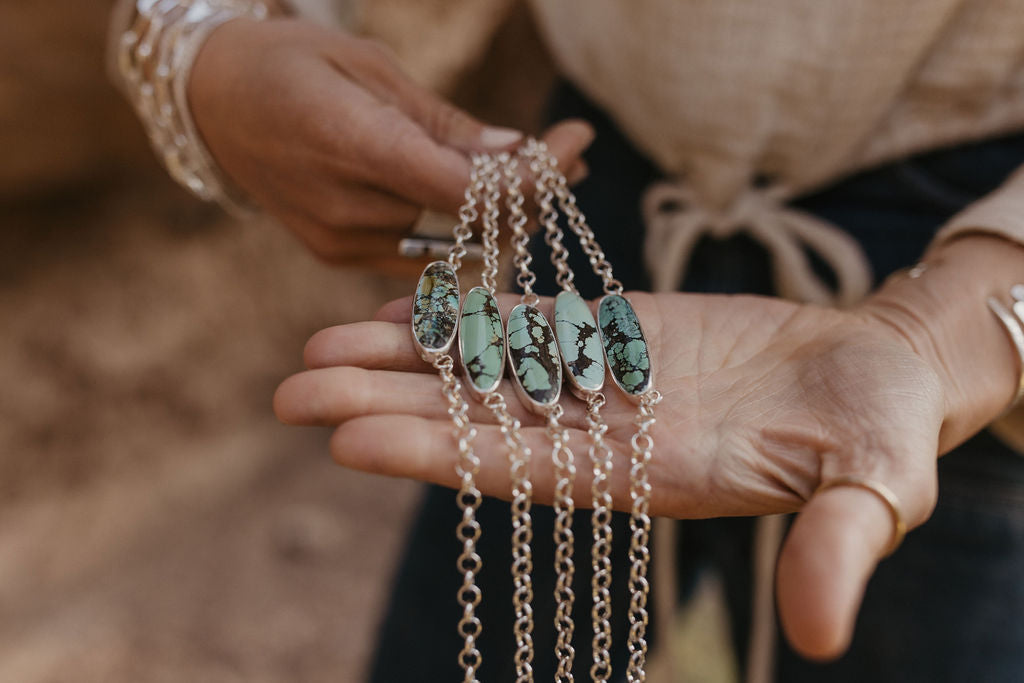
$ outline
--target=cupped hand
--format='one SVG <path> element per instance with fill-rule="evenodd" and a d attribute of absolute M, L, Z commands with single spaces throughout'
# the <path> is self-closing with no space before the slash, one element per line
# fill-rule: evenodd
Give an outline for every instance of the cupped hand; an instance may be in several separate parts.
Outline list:
<path fill-rule="evenodd" d="M 630 294 L 651 346 L 655 384 L 665 398 L 656 409 L 655 450 L 650 469 L 654 514 L 690 518 L 800 511 L 779 559 L 777 583 L 780 614 L 793 646 L 810 657 L 832 657 L 846 649 L 865 583 L 893 536 L 893 523 L 888 508 L 872 492 L 841 486 L 812 495 L 822 481 L 853 474 L 883 482 L 898 496 L 907 525 L 916 527 L 930 515 L 936 496 L 936 461 L 944 398 L 936 373 L 892 325 L 865 311 L 841 311 L 759 297 Z M 287 379 L 274 396 L 277 415 L 287 423 L 338 426 L 330 445 L 335 460 L 347 467 L 456 486 L 456 453 L 437 375 L 415 353 L 409 327 L 409 299 L 386 305 L 376 320 L 326 329 L 309 340 L 304 358 L 310 370 Z M 615 458 L 611 488 L 617 509 L 628 509 L 628 465 L 635 407 L 613 387 L 607 387 L 604 413 Z M 500 434 L 488 410 L 470 399 L 472 420 L 480 426 L 475 448 L 483 463 L 477 483 L 487 495 L 509 497 L 507 462 Z M 531 465 L 537 500 L 550 502 L 553 486 L 550 446 L 541 423 L 520 408 L 509 385 L 501 390 L 525 424 L 524 432 L 534 454 Z M 586 506 L 590 481 L 583 405 L 567 394 L 562 400 L 579 468 L 575 499 Z M 516 300 L 500 300 L 506 313 Z"/>
<path fill-rule="evenodd" d="M 395 265 L 398 241 L 425 208 L 456 214 L 469 180 L 470 152 L 513 148 L 523 136 L 518 131 L 487 126 L 413 82 L 401 71 L 385 47 L 374 41 L 322 28 L 303 20 L 277 19 L 260 22 L 240 18 L 217 28 L 207 40 L 195 61 L 187 93 L 197 127 L 223 172 L 249 198 L 288 227 L 319 257 L 336 264 Z M 549 129 L 543 137 L 570 179 L 581 177 L 586 168 L 579 157 L 594 135 L 588 124 L 572 120 Z"/>

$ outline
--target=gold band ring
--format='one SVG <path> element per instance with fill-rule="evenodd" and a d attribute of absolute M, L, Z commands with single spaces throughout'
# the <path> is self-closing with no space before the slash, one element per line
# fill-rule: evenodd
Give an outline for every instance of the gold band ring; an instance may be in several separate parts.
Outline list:
<path fill-rule="evenodd" d="M 902 515 L 898 498 L 887 486 L 877 481 L 855 475 L 844 475 L 822 483 L 815 492 L 816 495 L 828 489 L 845 486 L 861 488 L 874 494 L 884 502 L 889 509 L 894 525 L 892 539 L 883 556 L 886 557 L 892 554 L 901 544 L 907 532 L 907 527 Z"/>

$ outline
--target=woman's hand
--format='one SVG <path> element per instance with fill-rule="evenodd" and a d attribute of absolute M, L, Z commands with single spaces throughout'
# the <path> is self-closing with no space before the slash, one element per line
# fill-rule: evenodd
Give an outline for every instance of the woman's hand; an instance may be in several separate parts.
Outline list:
<path fill-rule="evenodd" d="M 912 529 L 927 519 L 936 500 L 936 459 L 994 417 L 1009 398 L 1014 383 L 1011 348 L 984 305 L 984 296 L 964 284 L 984 265 L 990 276 L 1005 267 L 1020 268 L 1021 254 L 998 240 L 972 237 L 937 253 L 931 270 L 920 280 L 896 279 L 858 310 L 841 311 L 759 297 L 631 294 L 650 344 L 656 385 L 665 398 L 656 410 L 655 453 L 650 468 L 654 514 L 688 518 L 801 511 L 782 549 L 777 578 L 779 613 L 792 644 L 807 656 L 827 659 L 846 650 L 865 583 L 893 537 L 893 522 L 887 507 L 872 492 L 840 486 L 813 495 L 821 482 L 854 474 L 883 483 L 897 495 L 903 518 Z M 409 328 L 409 299 L 386 305 L 375 321 L 330 328 L 312 337 L 304 354 L 309 371 L 285 380 L 275 396 L 275 410 L 285 423 L 338 426 L 330 445 L 335 460 L 348 467 L 456 486 L 456 452 L 437 377 L 415 352 Z M 628 463 L 635 407 L 609 386 L 604 413 L 615 458 L 611 488 L 617 509 L 628 509 Z M 475 449 L 483 462 L 477 483 L 487 495 L 510 496 L 503 440 L 488 410 L 470 400 L 472 420 L 480 426 Z M 533 451 L 532 472 L 537 500 L 551 501 L 553 485 L 550 446 L 540 421 L 521 410 L 509 386 L 501 389 L 524 422 L 526 438 Z M 568 396 L 563 399 L 573 450 L 581 463 L 588 448 L 582 404 Z M 575 495 L 580 505 L 589 500 L 589 468 L 580 466 Z M 516 300 L 509 295 L 500 302 L 506 312 Z"/>
<path fill-rule="evenodd" d="M 919 524 L 928 516 L 935 498 L 935 463 L 944 399 L 936 374 L 893 329 L 863 314 L 840 312 L 765 298 L 630 294 L 651 346 L 656 386 L 665 398 L 656 410 L 655 455 L 650 467 L 654 514 L 685 518 L 789 512 L 801 509 L 823 479 L 855 473 L 885 482 L 900 497 L 908 523 Z M 385 306 L 379 320 L 327 329 L 310 339 L 305 361 L 312 370 L 289 379 L 279 388 L 274 404 L 282 421 L 300 424 L 339 425 L 330 446 L 335 460 L 348 467 L 456 486 L 456 452 L 437 377 L 414 351 L 408 321 L 410 302 L 405 300 Z M 828 653 L 843 643 L 851 620 L 863 583 L 892 536 L 890 512 L 869 492 L 834 488 L 808 504 L 786 546 L 779 583 L 795 582 L 799 589 L 781 609 L 795 610 L 806 630 L 791 634 L 806 653 Z M 615 453 L 612 490 L 617 509 L 628 509 L 628 465 L 635 407 L 611 386 L 603 413 L 610 428 L 607 438 Z M 475 448 L 483 463 L 477 484 L 490 496 L 509 497 L 507 462 L 500 435 L 488 410 L 471 400 L 472 420 L 480 426 Z M 537 500 L 550 503 L 553 486 L 550 446 L 541 422 L 520 410 L 510 386 L 501 389 L 528 427 L 523 431 L 533 451 L 532 472 Z M 578 461 L 586 457 L 587 441 L 582 404 L 568 396 L 562 400 Z M 575 497 L 581 506 L 589 501 L 589 468 L 580 465 Z M 507 312 L 516 301 L 509 296 L 500 303 Z"/>
<path fill-rule="evenodd" d="M 486 126 L 407 79 L 381 44 L 322 28 L 302 20 L 276 19 L 268 21 L 234 20 L 214 30 L 196 59 L 189 87 L 189 98 L 196 124 L 221 169 L 251 199 L 290 228 L 316 255 L 332 263 L 386 264 L 396 259 L 398 239 L 411 227 L 424 207 L 455 215 L 469 179 L 470 151 L 513 148 L 522 136 L 517 131 Z M 578 158 L 593 136 L 587 123 L 573 122 L 553 127 L 544 137 L 570 178 L 578 179 L 586 169 Z"/>

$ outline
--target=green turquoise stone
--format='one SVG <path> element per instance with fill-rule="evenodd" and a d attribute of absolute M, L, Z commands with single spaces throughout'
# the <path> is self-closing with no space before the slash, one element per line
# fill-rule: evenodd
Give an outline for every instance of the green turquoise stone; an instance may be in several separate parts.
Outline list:
<path fill-rule="evenodd" d="M 619 295 L 608 295 L 601 300 L 598 311 L 598 321 L 606 358 L 613 377 L 622 390 L 631 395 L 641 395 L 651 388 L 652 376 L 649 352 L 647 343 L 634 310 L 628 300 Z"/>
<path fill-rule="evenodd" d="M 542 406 L 555 404 L 559 398 L 562 382 L 562 371 L 558 353 L 558 347 L 553 331 L 543 314 L 533 306 L 521 304 L 513 309 L 509 316 L 507 327 L 508 353 L 514 377 L 519 387 L 529 400 Z"/>
<path fill-rule="evenodd" d="M 603 386 L 605 375 L 605 361 L 596 321 L 586 301 L 574 292 L 563 291 L 556 297 L 554 310 L 555 332 L 562 358 L 570 381 L 581 390 L 588 391 L 599 391 Z"/>
<path fill-rule="evenodd" d="M 423 352 L 436 353 L 447 351 L 454 338 L 458 321 L 459 301 L 459 288 L 456 273 L 450 264 L 444 261 L 436 261 L 426 267 L 419 281 L 413 303 L 412 320 L 413 337 Z"/>
<path fill-rule="evenodd" d="M 459 327 L 460 352 L 463 366 L 470 381 L 478 392 L 485 393 L 494 390 L 500 382 L 504 369 L 505 350 L 502 320 L 495 298 L 485 287 L 475 287 L 467 293 L 463 303 Z"/>

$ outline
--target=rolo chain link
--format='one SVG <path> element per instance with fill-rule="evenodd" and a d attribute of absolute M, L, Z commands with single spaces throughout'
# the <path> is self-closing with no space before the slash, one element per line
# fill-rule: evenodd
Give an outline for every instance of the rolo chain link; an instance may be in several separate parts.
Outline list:
<path fill-rule="evenodd" d="M 556 404 L 546 411 L 547 432 L 552 444 L 552 460 L 554 464 L 556 484 L 553 506 L 556 515 L 554 529 L 556 582 L 554 594 L 556 605 L 555 619 L 556 641 L 555 649 L 557 662 L 556 682 L 571 683 L 575 680 L 572 672 L 575 656 L 572 640 L 575 626 L 572 617 L 575 595 L 572 586 L 575 573 L 574 554 L 574 536 L 572 525 L 574 510 L 573 489 L 576 473 L 573 453 L 568 446 L 568 431 L 558 422 L 563 414 L 562 407 Z M 509 221 L 514 249 L 513 262 L 519 272 L 518 283 L 523 289 L 522 303 L 535 306 L 540 298 L 531 290 L 536 278 L 530 267 L 532 258 L 528 250 L 529 235 L 525 232 L 526 218 L 522 211 L 524 201 L 517 159 L 503 153 L 498 159 L 504 166 L 508 197 Z"/>
<path fill-rule="evenodd" d="M 518 683 L 528 683 L 533 681 L 532 663 L 534 656 L 532 633 L 534 624 L 532 607 L 533 591 L 531 575 L 533 564 L 531 544 L 533 534 L 531 513 L 532 501 L 532 484 L 529 477 L 529 465 L 531 451 L 522 438 L 520 421 L 510 414 L 504 398 L 499 392 L 493 392 L 484 399 L 485 405 L 491 409 L 497 420 L 508 450 L 512 491 L 511 511 L 512 517 L 512 548 L 513 604 L 515 619 L 513 626 L 516 648 L 514 659 Z"/>
<path fill-rule="evenodd" d="M 481 169 L 480 173 L 483 181 L 482 239 L 484 254 L 484 266 L 481 276 L 482 283 L 492 294 L 496 293 L 499 264 L 498 256 L 499 252 L 499 225 L 501 189 L 501 170 L 496 159 L 489 155 L 482 155 Z"/>
<path fill-rule="evenodd" d="M 648 479 L 648 466 L 652 457 L 654 445 L 650 432 L 655 422 L 654 408 L 662 399 L 659 392 L 652 390 L 641 396 L 639 413 L 634 421 L 638 428 L 631 440 L 630 496 L 631 502 L 629 561 L 630 565 L 629 587 L 630 591 L 628 653 L 627 682 L 636 683 L 646 680 L 645 666 L 647 651 L 646 632 L 649 620 L 647 605 L 649 582 L 647 576 L 650 559 L 649 545 L 651 525 L 649 511 L 651 499 L 651 486 Z"/>
<path fill-rule="evenodd" d="M 534 179 L 535 201 L 539 209 L 539 221 L 545 231 L 544 239 L 551 251 L 550 259 L 556 270 L 556 282 L 565 291 L 577 292 L 574 282 L 574 273 L 568 265 L 569 254 L 563 243 L 564 235 L 557 221 L 557 212 L 553 204 L 554 198 L 554 188 L 557 184 L 556 175 L 545 158 L 538 154 L 538 141 L 531 138 L 523 150 L 523 154 L 529 161 L 530 170 Z"/>
<path fill-rule="evenodd" d="M 555 179 L 553 190 L 566 217 L 570 228 L 578 237 L 582 248 L 596 274 L 602 279 L 604 292 L 608 294 L 622 294 L 624 285 L 613 277 L 612 267 L 598 243 L 595 235 L 577 205 L 575 196 L 571 191 L 564 175 L 557 171 L 557 162 L 547 149 L 545 142 L 538 141 L 536 154 L 552 171 Z"/>
<path fill-rule="evenodd" d="M 460 487 L 457 497 L 457 504 L 461 512 L 461 517 L 455 533 L 462 544 L 462 551 L 457 560 L 457 566 L 464 579 L 457 596 L 463 613 L 458 623 L 458 632 L 463 640 L 463 647 L 459 654 L 459 663 L 464 672 L 463 683 L 479 683 L 477 676 L 482 659 L 477 643 L 482 630 L 481 620 L 475 614 L 481 599 L 481 592 L 476 582 L 483 562 L 477 551 L 477 543 L 481 534 L 481 527 L 475 516 L 483 496 L 476 485 L 476 477 L 480 467 L 480 460 L 473 450 L 472 443 L 476 435 L 476 430 L 470 423 L 468 415 L 469 408 L 461 393 L 461 384 L 453 372 L 454 362 L 450 355 L 444 353 L 432 363 L 438 371 L 442 381 L 442 392 L 448 403 L 447 411 L 452 420 L 459 456 L 456 471 L 460 478 Z"/>
<path fill-rule="evenodd" d="M 473 224 L 479 219 L 479 214 L 476 208 L 478 200 L 483 194 L 485 189 L 481 173 L 481 166 L 482 160 L 474 154 L 470 175 L 470 183 L 464 191 L 464 202 L 461 206 L 458 213 L 459 221 L 453 229 L 454 242 L 449 250 L 448 261 L 456 272 L 462 267 L 462 260 L 468 253 L 464 245 L 473 235 Z"/>
<path fill-rule="evenodd" d="M 557 404 L 547 411 L 547 432 L 553 444 L 552 455 L 556 480 L 553 505 L 555 516 L 554 530 L 556 579 L 555 590 L 556 609 L 555 616 L 557 668 L 555 680 L 560 683 L 571 683 L 575 680 L 572 671 L 575 655 L 572 640 L 575 626 L 572 617 L 575 595 L 572 585 L 575 573 L 574 552 L 575 539 L 572 524 L 575 509 L 573 495 L 576 473 L 573 453 L 568 446 L 568 430 L 558 422 L 563 413 L 562 407 Z"/>
<path fill-rule="evenodd" d="M 612 469 L 612 451 L 603 438 L 608 428 L 599 411 L 607 399 L 599 392 L 591 392 L 586 395 L 587 403 L 586 422 L 591 443 L 588 454 L 592 465 L 593 478 L 591 489 L 593 510 L 591 517 L 593 539 L 592 552 L 593 573 L 591 583 L 592 590 L 593 662 L 590 673 L 593 681 L 603 683 L 609 680 L 611 673 L 610 647 L 612 638 L 611 625 L 611 594 L 612 566 L 610 557 L 612 545 L 612 499 L 609 488 Z"/>
<path fill-rule="evenodd" d="M 532 484 L 529 477 L 529 463 L 531 452 L 522 438 L 520 421 L 511 415 L 503 395 L 495 390 L 484 397 L 483 402 L 492 412 L 498 423 L 507 448 L 512 486 L 512 562 L 514 623 L 513 630 L 516 646 L 514 657 L 517 683 L 533 683 L 532 661 L 534 657 L 533 632 L 532 541 Z M 499 223 L 502 176 L 508 162 L 508 154 L 496 157 L 486 156 L 480 158 L 483 200 L 483 241 L 485 268 L 482 277 L 484 286 L 494 293 L 499 264 Z M 525 225 L 526 218 L 520 202 L 519 213 Z"/>
<path fill-rule="evenodd" d="M 532 256 L 529 252 L 529 235 L 525 229 L 528 220 L 523 208 L 525 200 L 521 187 L 522 181 L 519 173 L 518 160 L 507 153 L 502 153 L 498 158 L 504 169 L 504 175 L 507 187 L 507 205 L 509 212 L 508 223 L 512 232 L 511 244 L 514 250 L 513 263 L 517 269 L 516 282 L 523 291 L 521 301 L 526 304 L 536 306 L 540 299 L 532 289 L 536 282 L 536 277 L 531 268 Z"/>

